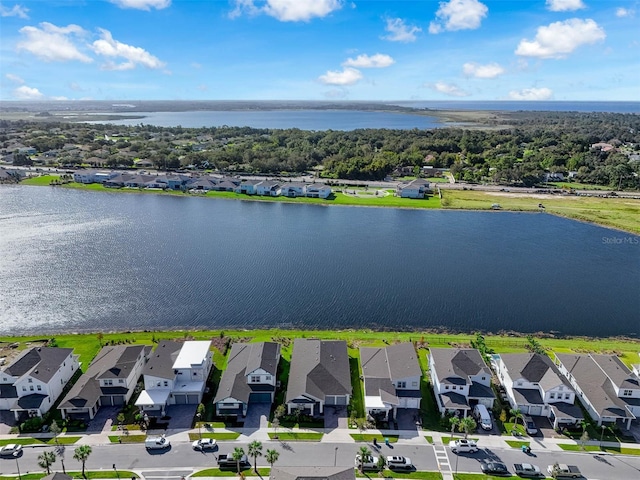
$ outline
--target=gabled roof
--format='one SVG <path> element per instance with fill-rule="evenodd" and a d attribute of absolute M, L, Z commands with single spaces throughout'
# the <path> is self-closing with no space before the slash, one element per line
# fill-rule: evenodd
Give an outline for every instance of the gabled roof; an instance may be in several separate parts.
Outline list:
<path fill-rule="evenodd" d="M 326 395 L 351 395 L 352 391 L 347 346 L 346 341 L 307 339 L 298 338 L 294 340 L 294 344 L 287 390 L 286 403 L 305 394 L 324 402 Z"/>
<path fill-rule="evenodd" d="M 439 381 L 445 383 L 459 384 L 461 379 L 467 384 L 471 384 L 470 376 L 475 376 L 481 374 L 485 374 L 491 377 L 491 372 L 482 358 L 478 350 L 473 349 L 430 348 L 431 357 L 433 358 L 434 366 Z"/>
<path fill-rule="evenodd" d="M 149 357 L 149 359 L 143 370 L 143 374 L 160 378 L 175 379 L 174 363 L 184 343 L 180 343 L 168 340 L 167 340 L 159 343 L 156 348 Z"/>
<path fill-rule="evenodd" d="M 271 471 L 269 476 L 270 480 L 356 480 L 355 471 L 353 467 L 328 467 L 306 466 L 300 467 L 274 467 Z"/>
<path fill-rule="evenodd" d="M 606 375 L 611 380 L 612 384 L 622 389 L 640 389 L 640 379 L 634 375 L 628 367 L 615 355 L 591 354 L 591 358 Z"/>
<path fill-rule="evenodd" d="M 261 369 L 275 376 L 277 372 L 278 362 L 280 355 L 280 344 L 273 342 L 260 342 L 248 344 L 251 346 L 250 353 L 247 363 L 246 374 L 250 374 L 258 369 Z"/>
<path fill-rule="evenodd" d="M 36 347 L 24 351 L 13 363 L 6 367 L 3 371 L 12 376 L 17 378 L 28 375 L 42 382 L 47 383 L 51 379 L 73 352 L 73 349 L 69 348 L 41 347 Z"/>
<path fill-rule="evenodd" d="M 378 348 L 374 347 L 360 347 L 361 362 L 365 385 L 365 396 L 380 396 L 387 403 L 398 404 L 397 392 L 392 382 L 410 377 L 420 377 L 422 374 L 413 343 L 406 342 Z"/>
<path fill-rule="evenodd" d="M 537 383 L 546 390 L 561 385 L 569 386 L 569 384 L 561 374 L 557 367 L 548 356 L 536 353 L 501 354 L 500 357 L 506 368 L 511 379 L 515 381 L 520 378 L 532 383 Z"/>

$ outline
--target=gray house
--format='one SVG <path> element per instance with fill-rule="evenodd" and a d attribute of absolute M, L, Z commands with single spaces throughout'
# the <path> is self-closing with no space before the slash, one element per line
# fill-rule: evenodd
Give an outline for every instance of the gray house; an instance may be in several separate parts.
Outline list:
<path fill-rule="evenodd" d="M 296 409 L 301 409 L 312 416 L 324 414 L 324 406 L 345 406 L 349 403 L 352 391 L 347 345 L 345 341 L 331 341 L 297 338 L 294 342 L 290 371 L 285 402 L 289 414 Z"/>
<path fill-rule="evenodd" d="M 353 467 L 330 467 L 304 466 L 302 467 L 275 467 L 270 471 L 269 480 L 356 480 L 355 471 Z"/>
<path fill-rule="evenodd" d="M 415 349 L 412 343 L 406 342 L 381 348 L 365 347 L 360 348 L 360 353 L 365 393 L 365 406 L 367 413 L 375 417 L 382 415 L 386 421 L 395 417 L 398 409 L 419 409 L 421 400 L 420 379 L 422 375 Z"/>
<path fill-rule="evenodd" d="M 272 342 L 258 342 L 256 343 L 239 343 L 233 344 L 228 357 L 227 367 L 220 381 L 216 396 L 213 402 L 218 416 L 245 416 L 250 403 L 272 403 L 275 395 L 277 370 L 280 357 L 280 344 Z"/>

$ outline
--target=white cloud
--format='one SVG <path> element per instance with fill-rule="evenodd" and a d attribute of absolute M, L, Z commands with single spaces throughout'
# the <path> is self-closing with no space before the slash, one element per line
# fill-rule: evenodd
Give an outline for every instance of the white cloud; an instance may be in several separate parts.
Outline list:
<path fill-rule="evenodd" d="M 437 82 L 434 84 L 428 84 L 427 86 L 432 89 L 440 93 L 444 94 L 448 96 L 461 97 L 469 96 L 469 93 L 465 91 L 456 85 L 454 84 L 449 84 L 442 82 Z"/>
<path fill-rule="evenodd" d="M 235 0 L 236 8 L 229 14 L 233 18 L 239 16 L 245 12 L 252 15 L 262 14 L 266 14 L 284 22 L 289 21 L 309 21 L 313 18 L 317 17 L 322 18 L 339 9 L 343 6 L 342 0 Z"/>
<path fill-rule="evenodd" d="M 151 69 L 163 68 L 166 64 L 142 48 L 125 44 L 114 39 L 109 31 L 104 29 L 100 29 L 102 39 L 93 42 L 92 47 L 96 54 L 116 59 L 124 59 L 125 61 L 121 63 L 116 63 L 109 61 L 101 67 L 106 70 L 116 70 L 118 71 L 134 69 L 138 64 Z"/>
<path fill-rule="evenodd" d="M 588 44 L 592 44 L 605 39 L 606 35 L 604 31 L 594 20 L 590 19 L 585 20 L 575 18 L 564 21 L 553 23 L 547 26 L 542 26 L 538 28 L 536 36 L 533 41 L 522 39 L 515 52 L 517 55 L 524 56 L 544 58 L 562 58 L 566 56 L 582 45 Z"/>
<path fill-rule="evenodd" d="M 327 73 L 319 77 L 319 81 L 324 84 L 331 85 L 337 85 L 341 86 L 348 85 L 352 85 L 356 83 L 363 78 L 362 74 L 359 70 L 352 68 L 347 67 L 340 71 L 327 71 Z"/>
<path fill-rule="evenodd" d="M 148 11 L 154 8 L 160 10 L 169 7 L 171 4 L 171 0 L 109 0 L 110 2 L 115 4 L 121 8 L 126 8 L 144 10 Z"/>
<path fill-rule="evenodd" d="M 463 66 L 463 70 L 464 74 L 468 76 L 472 76 L 478 78 L 494 78 L 504 73 L 505 72 L 504 68 L 497 63 L 492 63 L 484 65 L 480 65 L 475 63 L 465 63 Z"/>
<path fill-rule="evenodd" d="M 422 31 L 422 29 L 416 26 L 409 26 L 400 18 L 387 18 L 385 30 L 390 34 L 382 37 L 382 38 L 390 41 L 408 43 L 416 41 L 416 34 Z"/>
<path fill-rule="evenodd" d="M 545 87 L 541 88 L 535 88 L 523 89 L 519 91 L 509 91 L 509 98 L 512 100 L 539 100 L 547 100 L 551 98 L 553 94 L 552 90 L 548 88 Z"/>
<path fill-rule="evenodd" d="M 90 57 L 82 53 L 72 41 L 70 35 L 81 36 L 86 33 L 82 28 L 77 25 L 71 24 L 65 27 L 59 27 L 47 22 L 41 22 L 39 27 L 27 26 L 20 29 L 19 32 L 27 38 L 17 44 L 17 51 L 25 50 L 46 61 L 64 61 L 77 60 L 88 63 L 93 61 Z"/>
<path fill-rule="evenodd" d="M 346 67 L 367 68 L 385 68 L 390 66 L 396 62 L 391 56 L 384 54 L 380 54 L 378 53 L 371 56 L 364 54 L 358 56 L 354 59 L 349 57 L 342 65 Z"/>
<path fill-rule="evenodd" d="M 69 98 L 65 96 L 54 96 L 50 97 L 50 100 L 59 101 L 64 101 L 69 100 Z"/>
<path fill-rule="evenodd" d="M 25 83 L 25 81 L 20 77 L 14 74 L 8 73 L 6 75 L 5 73 L 5 78 L 7 78 L 7 79 L 15 84 L 17 84 L 21 85 Z"/>
<path fill-rule="evenodd" d="M 29 9 L 18 4 L 15 4 L 12 8 L 8 8 L 0 4 L 0 17 L 17 17 L 25 19 L 29 18 L 27 14 L 29 11 Z"/>
<path fill-rule="evenodd" d="M 36 88 L 29 87 L 24 84 L 13 91 L 14 97 L 19 100 L 34 100 L 41 99 L 45 96 Z"/>
<path fill-rule="evenodd" d="M 616 9 L 616 16 L 621 18 L 626 17 L 633 17 L 635 13 L 636 12 L 632 9 L 628 9 L 621 7 L 620 7 Z"/>
<path fill-rule="evenodd" d="M 429 33 L 436 34 L 442 32 L 443 30 L 450 31 L 469 29 L 477 29 L 480 25 L 483 18 L 487 16 L 488 7 L 477 0 L 450 0 L 446 2 L 440 2 L 439 7 L 436 13 L 437 20 L 431 22 L 429 28 Z"/>
<path fill-rule="evenodd" d="M 586 8 L 582 0 L 546 0 L 547 7 L 550 11 L 554 11 L 558 12 L 563 11 L 572 11 Z"/>

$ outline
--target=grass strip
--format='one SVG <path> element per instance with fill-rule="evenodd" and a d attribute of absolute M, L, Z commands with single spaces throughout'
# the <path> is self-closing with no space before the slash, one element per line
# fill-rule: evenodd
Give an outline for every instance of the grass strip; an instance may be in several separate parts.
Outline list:
<path fill-rule="evenodd" d="M 30 445 L 53 445 L 57 444 L 54 438 L 45 439 L 41 439 L 30 437 L 23 437 L 25 438 L 4 439 L 0 441 L 0 446 L 11 444 Z M 70 445 L 75 443 L 82 437 L 76 436 L 60 436 L 57 438 L 58 442 L 57 443 L 63 445 Z"/>
<path fill-rule="evenodd" d="M 557 444 L 561 449 L 567 451 L 584 451 L 595 452 L 602 451 L 610 453 L 614 453 L 628 455 L 640 455 L 640 449 L 636 448 L 618 447 L 602 447 L 595 445 L 587 445 L 583 446 L 574 444 Z"/>
<path fill-rule="evenodd" d="M 521 449 L 523 445 L 526 446 L 530 446 L 530 442 L 528 441 L 504 440 L 510 447 L 518 449 Z"/>
<path fill-rule="evenodd" d="M 385 439 L 388 439 L 389 443 L 396 443 L 400 437 L 397 435 L 389 435 L 363 434 L 349 434 L 357 442 L 371 442 L 375 439 L 380 443 L 384 443 Z"/>
<path fill-rule="evenodd" d="M 405 479 L 438 480 L 442 480 L 442 474 L 439 472 L 425 471 L 403 472 L 395 472 L 387 471 L 381 474 L 374 472 L 365 472 L 364 474 L 356 470 L 356 478 L 374 478 L 380 476 L 386 478 L 401 479 Z"/>
<path fill-rule="evenodd" d="M 270 439 L 276 439 L 282 441 L 319 441 L 323 438 L 323 433 L 307 432 L 283 432 L 273 433 L 269 432 L 268 434 Z"/>
<path fill-rule="evenodd" d="M 202 470 L 190 475 L 193 477 L 238 477 L 238 475 L 235 471 L 231 470 L 221 470 L 218 468 L 212 468 L 208 469 Z M 243 471 L 246 476 L 253 476 L 268 477 L 270 473 L 270 468 L 266 467 L 259 467 L 257 476 L 253 468 L 249 469 Z"/>
<path fill-rule="evenodd" d="M 144 443 L 147 437 L 146 435 L 118 435 L 114 436 L 110 436 L 108 437 L 111 443 L 126 443 L 124 444 L 133 443 Z"/>
<path fill-rule="evenodd" d="M 132 478 L 140 478 L 137 474 L 131 471 L 125 470 L 119 470 L 117 472 L 110 470 L 93 471 L 85 470 L 86 479 L 103 479 Z M 23 480 L 39 480 L 48 475 L 44 472 L 40 473 L 35 473 L 21 474 L 20 477 Z M 65 473 L 75 479 L 84 480 L 84 478 L 81 471 L 68 471 Z M 18 480 L 18 475 L 11 476 L 3 475 L 5 476 L 0 476 L 0 480 Z"/>
<path fill-rule="evenodd" d="M 444 437 L 443 435 L 442 439 L 442 443 L 445 445 L 449 445 L 449 444 L 454 442 L 457 440 L 463 439 L 463 437 L 454 437 L 453 439 L 449 436 Z M 468 440 L 474 440 L 472 441 L 478 442 L 479 440 L 479 438 L 471 438 Z"/>
<path fill-rule="evenodd" d="M 234 432 L 230 432 L 210 433 L 202 433 L 201 437 L 204 439 L 212 438 L 218 440 L 236 440 L 240 435 L 240 433 Z M 198 440 L 201 436 L 197 433 L 189 433 L 189 439 L 192 441 Z"/>

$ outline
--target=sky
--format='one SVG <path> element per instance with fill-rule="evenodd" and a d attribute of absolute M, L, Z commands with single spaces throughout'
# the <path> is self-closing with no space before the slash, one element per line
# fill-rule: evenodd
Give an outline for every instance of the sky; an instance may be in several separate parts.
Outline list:
<path fill-rule="evenodd" d="M 126 0 L 0 0 L 0 100 L 355 100 L 398 101 L 475 100 L 640 101 L 640 0 Z"/>

